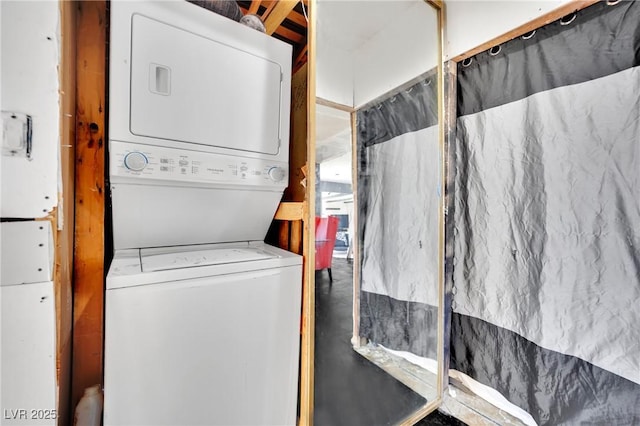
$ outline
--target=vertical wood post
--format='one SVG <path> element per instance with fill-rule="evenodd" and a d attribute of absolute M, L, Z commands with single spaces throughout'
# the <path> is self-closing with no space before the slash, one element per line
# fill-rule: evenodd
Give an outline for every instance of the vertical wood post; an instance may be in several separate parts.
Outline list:
<path fill-rule="evenodd" d="M 304 72 L 304 79 L 299 83 L 304 84 L 306 96 L 306 167 L 308 171 L 306 178 L 305 199 L 305 215 L 303 234 L 304 277 L 303 284 L 302 321 L 300 385 L 300 425 L 312 425 L 314 414 L 314 383 L 315 321 L 315 188 L 316 181 L 314 169 L 316 158 L 315 133 L 316 71 L 315 67 L 316 51 L 315 15 L 316 11 L 316 0 L 309 0 L 309 7 L 308 47 L 309 56 L 308 63 L 297 72 L 292 82 L 293 88 L 298 74 Z"/>
<path fill-rule="evenodd" d="M 74 408 L 86 387 L 102 383 L 103 368 L 104 245 L 105 187 L 105 142 L 107 26 L 108 20 L 106 1 L 77 1 L 77 58 L 76 111 L 75 186 L 76 190 L 75 213 L 74 287 L 72 393 L 71 403 Z"/>
<path fill-rule="evenodd" d="M 56 219 L 52 224 L 57 231 L 55 256 L 56 260 L 54 286 L 56 305 L 57 382 L 58 386 L 58 425 L 66 425 L 71 423 L 71 378 L 73 294 L 74 201 L 74 163 L 76 95 L 76 3 L 71 1 L 60 1 L 61 27 L 61 61 L 59 69 L 60 87 L 60 164 L 62 183 L 61 193 L 59 195 L 61 210 L 56 212 Z"/>

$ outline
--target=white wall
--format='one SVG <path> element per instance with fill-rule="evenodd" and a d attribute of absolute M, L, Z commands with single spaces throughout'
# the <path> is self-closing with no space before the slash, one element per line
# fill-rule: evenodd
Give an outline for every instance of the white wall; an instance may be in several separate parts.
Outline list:
<path fill-rule="evenodd" d="M 488 41 L 543 15 L 569 2 L 565 0 L 521 0 L 499 1 L 471 0 L 446 0 L 445 59 L 453 58 Z"/>
<path fill-rule="evenodd" d="M 434 10 L 422 1 L 413 5 L 376 35 L 354 52 L 354 106 L 360 106 L 374 99 L 433 68 L 437 65 L 437 16 Z"/>
<path fill-rule="evenodd" d="M 0 331 L 1 363 L 0 391 L 1 395 L 0 414 L 0 425 L 56 425 L 55 412 L 57 408 L 56 369 L 55 318 L 55 302 L 52 282 L 43 282 L 10 286 L 0 286 L 0 310 L 2 318 Z"/>
<path fill-rule="evenodd" d="M 33 153 L 31 161 L 23 157 L 0 156 L 1 170 L 0 213 L 1 217 L 30 218 L 45 217 L 57 204 L 59 165 L 59 81 L 57 68 L 60 58 L 59 39 L 59 5 L 57 1 L 0 1 L 1 17 L 1 97 L 0 102 L 1 110 L 27 114 L 33 117 Z"/>
<path fill-rule="evenodd" d="M 353 72 L 352 57 L 351 53 L 339 47 L 317 42 L 316 77 L 316 96 L 323 99 L 349 106 L 353 106 Z"/>
<path fill-rule="evenodd" d="M 381 94 L 418 75 L 431 67 L 427 58 L 433 54 L 426 39 L 431 32 L 426 23 L 431 19 L 421 16 L 416 4 L 408 14 L 388 20 L 389 26 L 352 52 L 338 48 L 339 28 L 318 28 L 317 59 L 317 95 L 322 98 L 350 106 L 359 105 L 375 97 L 376 93 Z M 446 0 L 445 60 L 455 57 L 465 52 L 568 3 L 568 0 Z M 323 7 L 318 26 L 347 26 L 349 21 L 344 15 L 349 13 L 348 3 L 358 3 L 345 1 L 342 9 L 336 9 L 336 17 L 329 16 L 332 2 L 324 1 L 319 4 Z M 359 12 L 358 22 L 367 21 L 366 11 L 370 2 L 362 2 Z M 407 36 L 400 36 L 400 31 L 410 32 L 414 38 L 409 46 L 402 42 Z M 377 88 L 378 82 L 388 77 L 384 84 Z M 345 45 L 354 42 L 350 40 Z"/>
<path fill-rule="evenodd" d="M 22 156 L 0 155 L 0 213 L 3 218 L 18 218 L 31 219 L 45 217 L 57 206 L 60 170 L 59 151 L 60 119 L 58 66 L 60 58 L 60 4 L 56 1 L 0 1 L 1 73 L 0 110 L 31 115 L 33 122 L 33 147 L 31 160 Z M 54 285 L 51 279 L 53 264 L 52 233 L 51 222 L 29 220 L 18 222 L 3 222 L 0 231 L 0 425 L 29 424 L 56 424 L 54 412 L 57 408 L 56 351 L 56 329 Z"/>

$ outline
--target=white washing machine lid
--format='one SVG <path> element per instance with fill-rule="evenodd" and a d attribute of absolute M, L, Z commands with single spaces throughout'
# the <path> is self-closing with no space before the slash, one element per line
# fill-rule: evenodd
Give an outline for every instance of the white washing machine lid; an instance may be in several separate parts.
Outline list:
<path fill-rule="evenodd" d="M 260 241 L 228 243 L 140 249 L 117 250 L 107 274 L 106 290 L 200 278 L 213 276 L 297 266 L 302 264 L 302 256 L 266 244 Z"/>
<path fill-rule="evenodd" d="M 160 253 L 156 253 L 158 249 L 141 249 L 140 254 L 142 271 L 147 272 L 162 271 L 174 269 L 226 264 L 264 260 L 279 258 L 280 257 L 256 247 L 249 247 L 243 248 L 239 247 L 237 248 L 217 248 L 182 252 Z"/>

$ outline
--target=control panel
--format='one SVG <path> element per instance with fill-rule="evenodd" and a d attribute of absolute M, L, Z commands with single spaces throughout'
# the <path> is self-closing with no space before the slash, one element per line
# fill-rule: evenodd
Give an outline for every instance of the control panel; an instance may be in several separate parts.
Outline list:
<path fill-rule="evenodd" d="M 111 141 L 110 146 L 111 175 L 125 177 L 214 183 L 254 185 L 269 185 L 286 186 L 288 173 L 287 164 L 268 160 L 161 147 L 135 144 L 116 141 Z"/>

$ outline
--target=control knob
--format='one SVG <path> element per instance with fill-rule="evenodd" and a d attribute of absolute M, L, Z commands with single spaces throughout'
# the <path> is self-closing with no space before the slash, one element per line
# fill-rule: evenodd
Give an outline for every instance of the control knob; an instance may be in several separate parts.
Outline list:
<path fill-rule="evenodd" d="M 268 174 L 271 179 L 275 182 L 279 182 L 283 180 L 284 179 L 286 174 L 284 169 L 281 167 L 277 167 L 277 166 L 269 169 Z"/>
<path fill-rule="evenodd" d="M 144 170 L 148 163 L 147 157 L 141 152 L 134 151 L 126 154 L 124 158 L 124 165 L 127 169 L 138 172 Z"/>

